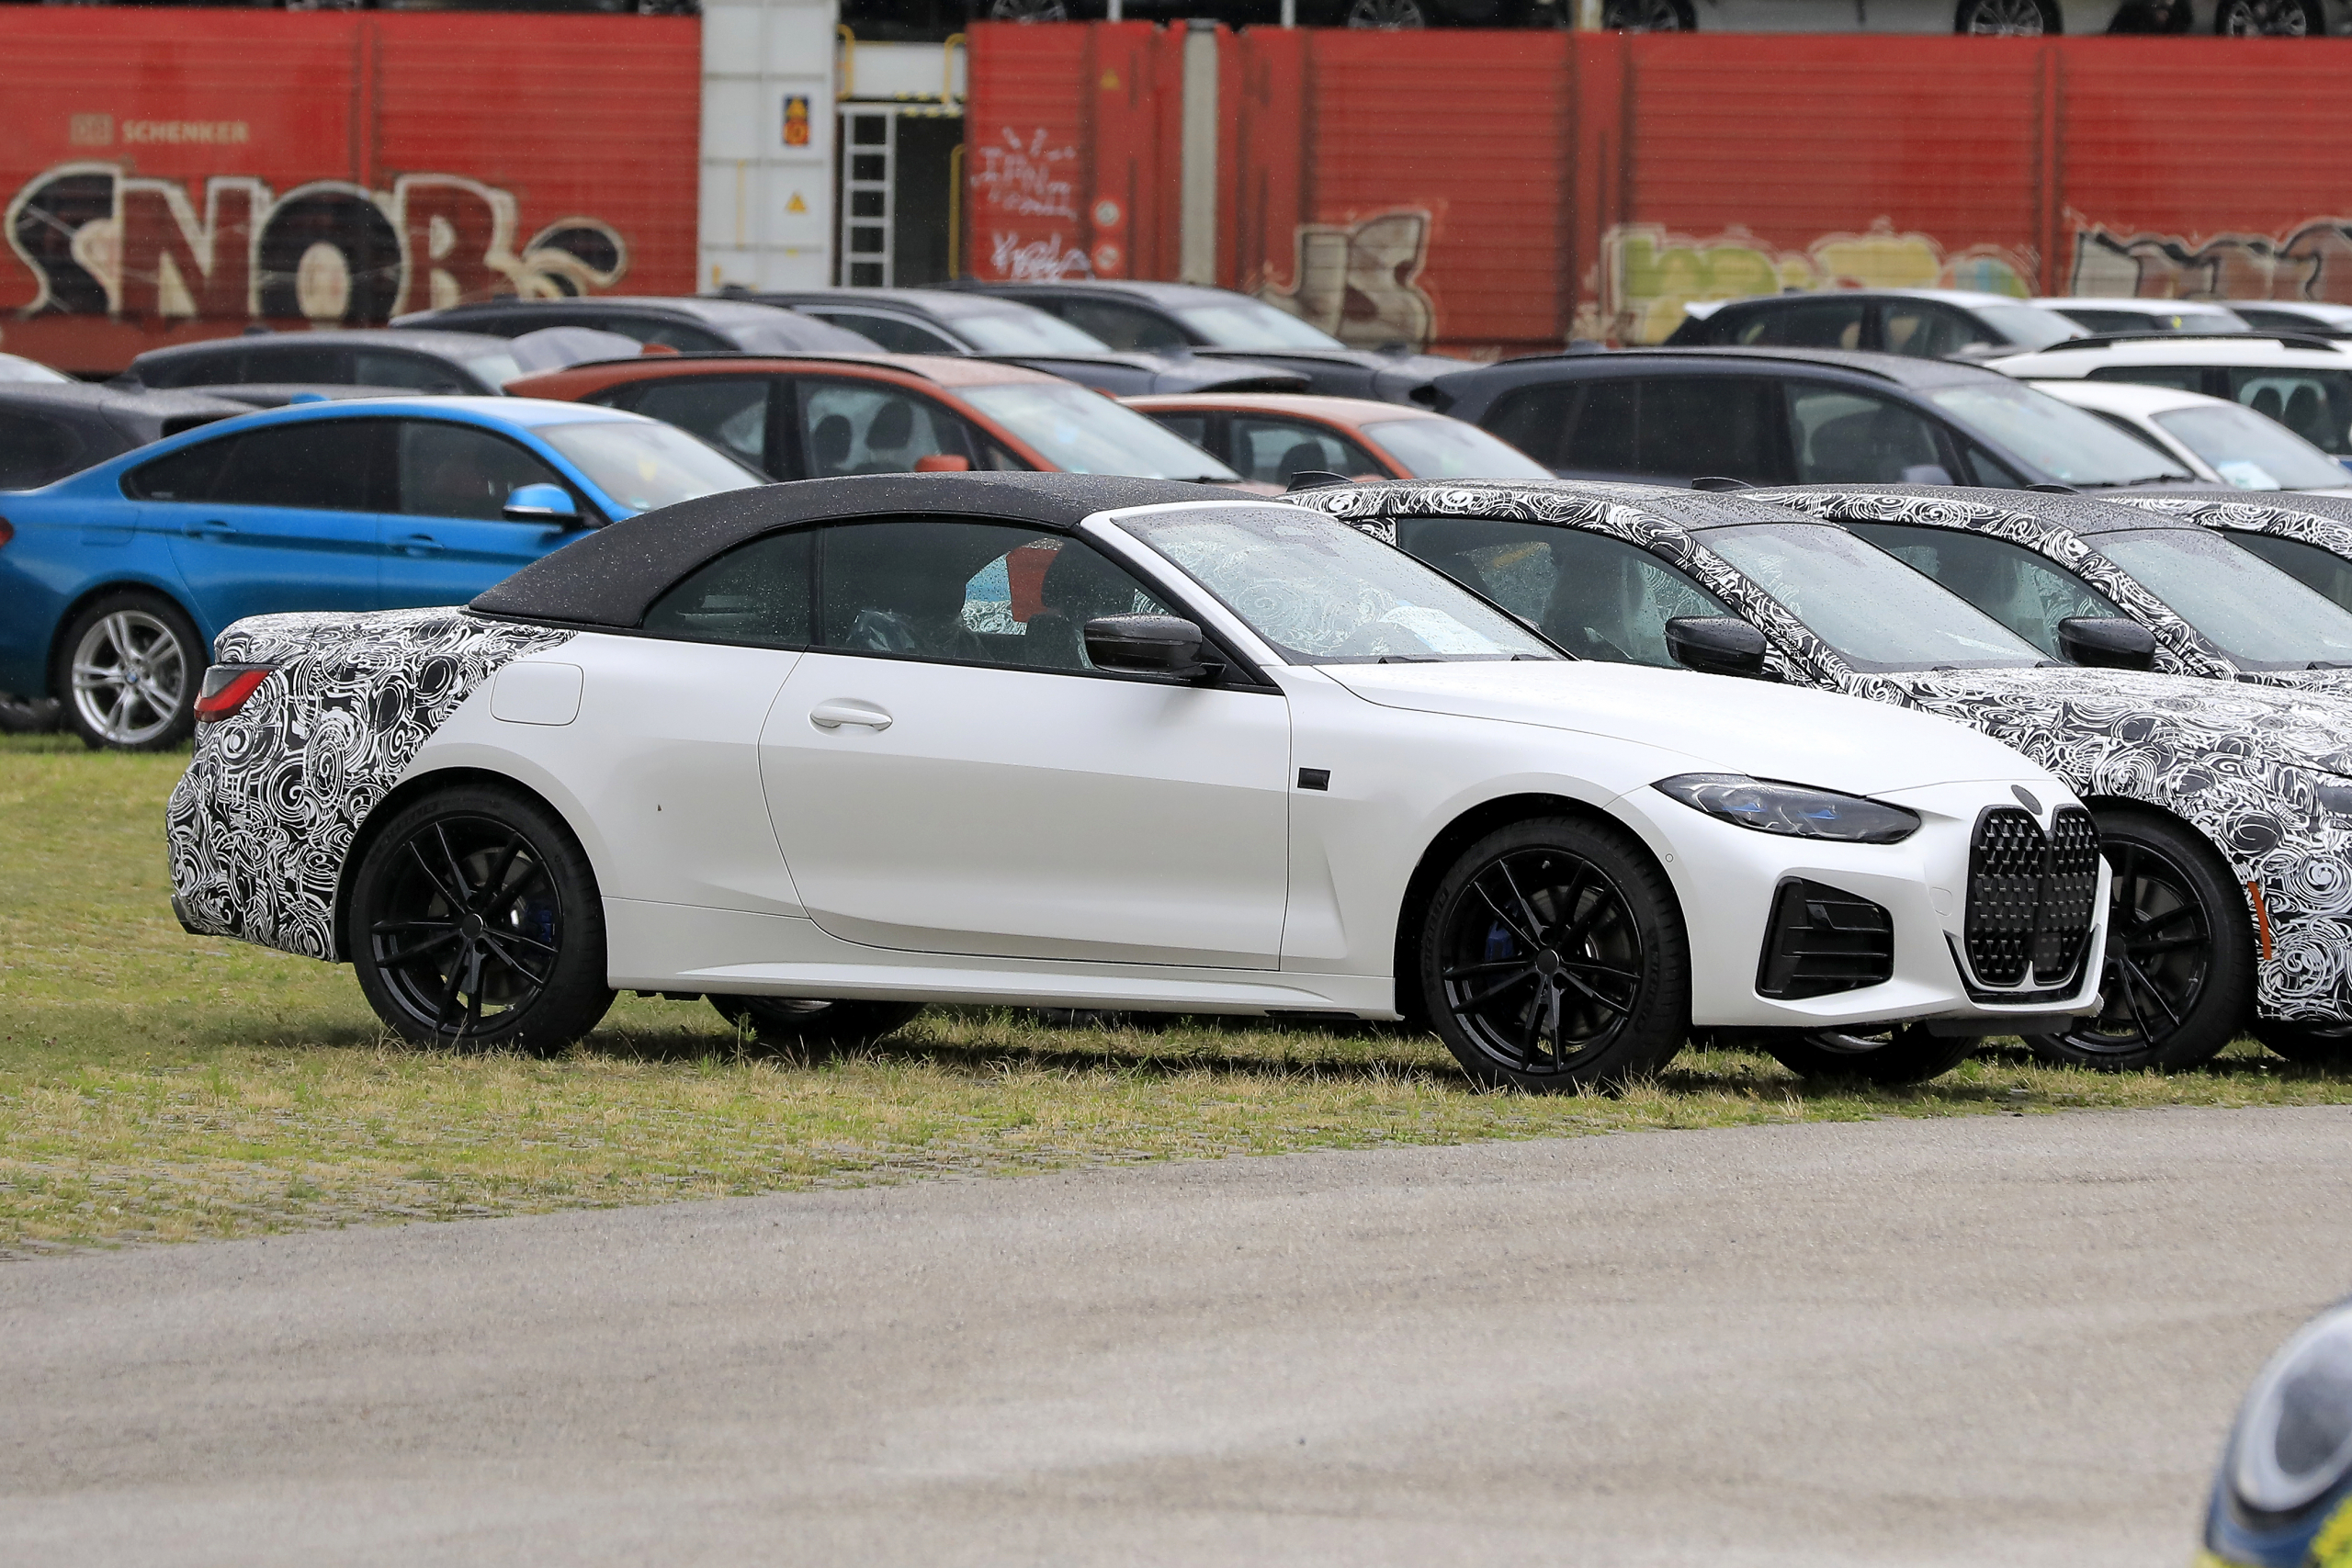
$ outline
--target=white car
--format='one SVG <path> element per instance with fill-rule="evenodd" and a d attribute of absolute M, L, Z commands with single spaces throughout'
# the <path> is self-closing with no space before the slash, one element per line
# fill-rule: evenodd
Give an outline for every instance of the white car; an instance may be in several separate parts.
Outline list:
<path fill-rule="evenodd" d="M 2245 333 L 2252 330 L 2249 323 L 2226 306 L 2202 301 L 2113 297 L 2074 296 L 2034 298 L 2029 303 L 2059 313 L 2094 334 L 2149 333 L 2181 333 L 2204 335 Z"/>
<path fill-rule="evenodd" d="M 2352 305 L 2301 299 L 2222 302 L 2258 332 L 2308 334 L 2324 338 L 2352 337 Z"/>
<path fill-rule="evenodd" d="M 1986 367 L 2038 384 L 2062 380 L 2119 381 L 2199 393 L 2239 402 L 2281 423 L 2334 458 L 2352 457 L 2352 355 L 2334 347 L 2297 346 L 2260 333 L 2117 342 L 2067 342 L 2039 352 L 1987 359 Z"/>
<path fill-rule="evenodd" d="M 2109 892 L 2091 817 L 2055 775 L 1960 724 L 1833 695 L 1573 659 L 1441 574 L 1318 513 L 1161 480 L 978 474 L 863 477 L 770 486 L 679 505 L 604 529 L 512 577 L 463 609 L 261 617 L 232 626 L 207 676 L 196 754 L 168 808 L 175 907 L 187 928 L 348 962 L 386 1023 L 414 1042 L 560 1046 L 595 1025 L 617 987 L 712 1000 L 732 1020 L 805 1040 L 875 1036 L 929 1001 L 1372 1019 L 1423 1016 L 1481 1081 L 1543 1089 L 1620 1082 L 1660 1068 L 1692 1028 L 1838 1031 L 1899 1021 L 1917 1063 L 1951 1065 L 1977 1033 L 2061 1029 L 2097 1006 Z"/>
<path fill-rule="evenodd" d="M 2055 380 L 2034 383 L 2040 389 L 2102 418 L 2185 466 L 2208 483 L 2249 491 L 2290 491 L 2352 495 L 2352 476 L 2341 463 L 2277 422 L 2241 403 L 2168 388 L 2105 380 Z"/>

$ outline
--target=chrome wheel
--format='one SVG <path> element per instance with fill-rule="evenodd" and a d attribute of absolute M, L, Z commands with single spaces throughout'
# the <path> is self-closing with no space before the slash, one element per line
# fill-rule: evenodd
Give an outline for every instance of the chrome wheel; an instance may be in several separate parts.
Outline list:
<path fill-rule="evenodd" d="M 2305 37 L 2314 31 L 2311 16 L 2301 0 L 2226 0 L 2216 15 L 2216 32 L 2228 37 Z"/>
<path fill-rule="evenodd" d="M 174 728 L 187 702 L 190 658 L 178 632 L 162 617 L 146 610 L 125 608 L 109 612 L 89 625 L 74 647 L 70 672 L 71 699 L 85 733 L 105 745 L 133 748 L 155 742 Z"/>
<path fill-rule="evenodd" d="M 1394 30 L 1421 28 L 1428 26 L 1428 15 L 1420 0 L 1351 0 L 1343 21 L 1348 28 Z"/>
<path fill-rule="evenodd" d="M 1975 36 L 2038 37 L 2049 30 L 2047 19 L 2037 0 L 1965 0 L 1958 17 L 1957 32 Z"/>

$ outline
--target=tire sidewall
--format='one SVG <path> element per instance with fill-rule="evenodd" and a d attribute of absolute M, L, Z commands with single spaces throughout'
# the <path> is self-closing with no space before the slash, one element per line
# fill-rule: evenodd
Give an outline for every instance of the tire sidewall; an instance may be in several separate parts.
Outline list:
<path fill-rule="evenodd" d="M 1978 1042 L 1974 1036 L 1935 1036 L 1924 1025 L 1913 1024 L 1894 1030 L 1887 1045 L 1871 1052 L 1840 1052 L 1817 1043 L 1813 1035 L 1794 1031 L 1775 1032 L 1754 1043 L 1799 1077 L 1810 1079 L 1854 1078 L 1890 1088 L 1926 1082 L 1954 1069 L 1973 1053 Z"/>
<path fill-rule="evenodd" d="M 1664 874 L 1637 842 L 1621 829 L 1578 818 L 1544 818 L 1510 824 L 1484 835 L 1462 851 L 1430 893 L 1414 947 L 1421 1008 L 1435 1032 L 1474 1079 L 1489 1088 L 1511 1087 L 1536 1092 L 1573 1091 L 1591 1088 L 1614 1089 L 1658 1072 L 1678 1050 L 1690 1029 L 1690 967 L 1688 944 L 1679 905 Z M 1631 1019 L 1608 1048 L 1560 1072 L 1530 1074 L 1489 1057 L 1445 1004 L 1443 983 L 1447 917 L 1470 880 L 1503 855 L 1532 849 L 1554 849 L 1583 858 L 1609 877 L 1626 904 L 1643 945 L 1641 995 Z"/>
<path fill-rule="evenodd" d="M 414 1045 L 473 1050 L 510 1049 L 539 1055 L 558 1053 L 590 1032 L 608 1010 L 615 997 L 607 982 L 606 943 L 600 893 L 591 864 L 571 831 L 552 810 L 517 792 L 469 784 L 438 790 L 401 805 L 369 839 L 353 881 L 345 929 L 345 947 L 366 998 L 385 1024 Z M 497 819 L 526 838 L 555 883 L 560 906 L 560 956 L 538 997 L 459 1042 L 418 1021 L 401 1006 L 374 959 L 369 935 L 394 863 L 412 836 L 435 820 L 462 816 Z"/>
<path fill-rule="evenodd" d="M 67 624 L 53 654 L 51 694 L 59 703 L 59 723 L 92 749 L 145 752 L 170 750 L 187 742 L 195 728 L 195 705 L 210 653 L 192 618 L 175 602 L 160 593 L 131 590 L 107 593 L 83 606 Z M 157 735 L 133 744 L 107 739 L 85 722 L 73 691 L 73 665 L 77 649 L 91 628 L 105 617 L 124 611 L 138 611 L 162 621 L 181 648 L 184 679 L 178 706 L 171 720 Z"/>

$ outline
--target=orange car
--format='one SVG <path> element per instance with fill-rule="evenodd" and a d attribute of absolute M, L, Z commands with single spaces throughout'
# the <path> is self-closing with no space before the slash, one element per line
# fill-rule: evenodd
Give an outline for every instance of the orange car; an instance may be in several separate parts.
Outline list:
<path fill-rule="evenodd" d="M 1141 395 L 1122 400 L 1169 430 L 1218 457 L 1250 482 L 1283 488 L 1301 471 L 1330 472 L 1354 479 L 1552 479 L 1549 469 L 1476 426 L 1421 409 L 1378 400 L 1310 395 L 1212 393 Z"/>
<path fill-rule="evenodd" d="M 777 355 L 664 354 L 578 365 L 511 381 L 504 389 L 510 395 L 600 403 L 655 417 L 695 434 L 779 479 L 949 469 L 1051 470 L 1235 483 L 1238 476 L 1195 446 L 1100 393 L 1046 374 L 976 359 L 910 355 Z"/>

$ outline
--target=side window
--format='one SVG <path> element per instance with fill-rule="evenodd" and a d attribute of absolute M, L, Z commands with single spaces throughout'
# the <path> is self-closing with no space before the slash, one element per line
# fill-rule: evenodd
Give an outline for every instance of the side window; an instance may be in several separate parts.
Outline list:
<path fill-rule="evenodd" d="M 2231 368 L 2227 370 L 2229 397 L 2282 424 L 2323 450 L 2339 457 L 2352 450 L 2352 374 L 2324 370 Z"/>
<path fill-rule="evenodd" d="M 1866 302 L 1860 299 L 1826 297 L 1789 301 L 1757 310 L 1752 318 L 1739 323 L 1731 341 L 1746 345 L 1860 349 Z"/>
<path fill-rule="evenodd" d="M 1189 443 L 1207 449 L 1209 417 L 1204 413 L 1189 413 L 1160 411 L 1150 411 L 1148 415 L 1156 423 Z"/>
<path fill-rule="evenodd" d="M 230 455 L 244 437 L 231 436 L 198 443 L 142 465 L 125 474 L 123 490 L 132 499 L 188 502 L 211 500 L 214 486 Z"/>
<path fill-rule="evenodd" d="M 236 438 L 205 499 L 219 503 L 348 512 L 375 511 L 370 483 L 371 456 L 377 446 L 378 422 L 352 420 L 311 420 L 245 432 Z"/>
<path fill-rule="evenodd" d="M 1996 342 L 1989 332 L 1977 327 L 1970 318 L 1947 307 L 1921 301 L 1890 299 L 1881 305 L 1883 350 L 1908 356 L 1938 359 L 1974 344 Z"/>
<path fill-rule="evenodd" d="M 254 383 L 304 383 L 326 385 L 348 385 L 353 383 L 353 355 L 349 349 L 329 346 L 274 344 L 262 340 L 250 347 L 243 381 Z"/>
<path fill-rule="evenodd" d="M 1932 424 L 1913 410 L 1869 395 L 1825 387 L 1792 384 L 1789 389 L 1790 431 L 1800 482 L 1950 482 Z"/>
<path fill-rule="evenodd" d="M 2150 432 L 2125 415 L 2109 410 L 2092 409 L 2087 412 L 2140 444 L 2160 454 L 2169 461 L 2177 463 L 2180 460 Z"/>
<path fill-rule="evenodd" d="M 1665 638 L 1665 623 L 1677 616 L 1729 615 L 1721 601 L 1670 566 L 1632 544 L 1602 535 L 1547 525 L 1475 519 L 1431 517 L 1399 520 L 1399 547 L 1502 605 L 1580 658 L 1673 667 Z"/>
<path fill-rule="evenodd" d="M 641 384 L 630 407 L 636 412 L 683 428 L 756 467 L 783 478 L 782 467 L 768 464 L 766 448 L 773 381 L 763 377 L 701 379 L 666 378 Z"/>
<path fill-rule="evenodd" d="M 355 353 L 351 379 L 355 385 L 401 389 L 428 392 L 451 393 L 467 390 L 458 373 L 448 367 L 421 355 L 363 349 Z"/>
<path fill-rule="evenodd" d="M 1580 394 L 1619 383 L 1599 382 L 1564 382 L 1521 387 L 1501 395 L 1481 423 L 1489 432 L 1548 468 L 1567 467 L 1563 456 L 1569 424 Z"/>
<path fill-rule="evenodd" d="M 962 352 L 958 346 L 938 333 L 902 318 L 862 312 L 810 310 L 806 312 L 828 322 L 865 335 L 888 352 L 913 354 L 956 354 Z"/>
<path fill-rule="evenodd" d="M 1173 326 L 1149 311 L 1131 306 L 1093 299 L 1057 300 L 1047 306 L 1055 314 L 1099 338 L 1114 350 L 1175 350 L 1188 346 L 1184 336 Z"/>
<path fill-rule="evenodd" d="M 1354 443 L 1326 430 L 1299 422 L 1235 414 L 1230 421 L 1231 465 L 1248 480 L 1286 486 L 1297 474 L 1306 471 L 1334 472 L 1351 478 L 1367 476 L 1385 479 L 1387 472 Z"/>
<path fill-rule="evenodd" d="M 969 458 L 962 420 L 923 398 L 885 385 L 809 380 L 799 383 L 801 437 L 809 477 L 911 472 L 920 457 L 941 454 Z"/>
<path fill-rule="evenodd" d="M 1961 456 L 1966 482 L 1986 488 L 2023 489 L 2027 482 L 2021 476 L 1990 454 L 1987 450 L 1973 442 L 1962 442 Z"/>
<path fill-rule="evenodd" d="M 2321 547 L 2301 540 L 2231 530 L 2225 536 L 2341 606 L 2352 609 L 2352 563 Z"/>
<path fill-rule="evenodd" d="M 808 643 L 813 535 L 806 529 L 768 536 L 739 547 L 705 565 L 662 594 L 646 614 L 642 628 L 651 634 L 686 639 L 781 648 L 805 648 Z"/>
<path fill-rule="evenodd" d="M 1752 481 L 1772 481 L 1781 479 L 1777 389 L 1768 380 L 1738 377 L 1680 377 L 1645 379 L 1639 387 L 1635 472 L 1669 478 L 1723 475 Z"/>
<path fill-rule="evenodd" d="M 1108 615 L 1170 613 L 1129 574 L 1081 541 L 999 524 L 909 520 L 835 525 L 819 533 L 821 584 L 820 647 L 843 651 L 1072 672 L 1091 671 L 1083 649 L 1082 627 L 1088 620 Z"/>
<path fill-rule="evenodd" d="M 174 355 L 141 367 L 138 373 L 142 385 L 151 389 L 164 389 L 203 385 L 240 384 L 246 380 L 244 367 L 248 355 L 241 348 Z"/>
<path fill-rule="evenodd" d="M 581 502 L 583 498 L 540 458 L 505 438 L 478 427 L 421 420 L 398 421 L 396 510 L 402 514 L 499 521 L 508 493 L 525 484 L 558 484 Z"/>
<path fill-rule="evenodd" d="M 75 470 L 85 443 L 70 426 L 61 422 L 24 412 L 0 411 L 0 491 L 35 488 Z"/>
<path fill-rule="evenodd" d="M 2071 616 L 2116 617 L 2121 610 L 2086 584 L 2025 547 L 1991 536 L 1950 529 L 1860 522 L 1845 524 L 1851 533 L 1899 558 L 2052 656 L 2058 656 L 2057 623 Z"/>
<path fill-rule="evenodd" d="M 2086 378 L 2105 381 L 2118 381 L 2165 388 L 2181 391 L 2200 392 L 2204 391 L 2202 369 L 2193 367 L 2109 366 L 2093 369 Z"/>

